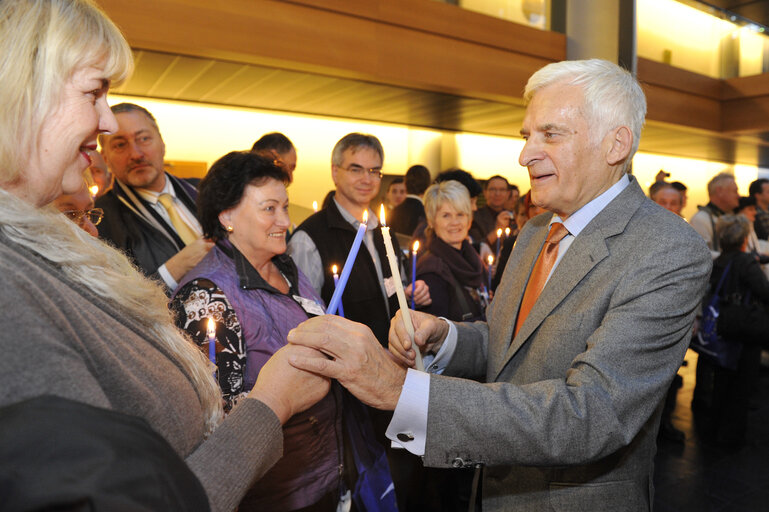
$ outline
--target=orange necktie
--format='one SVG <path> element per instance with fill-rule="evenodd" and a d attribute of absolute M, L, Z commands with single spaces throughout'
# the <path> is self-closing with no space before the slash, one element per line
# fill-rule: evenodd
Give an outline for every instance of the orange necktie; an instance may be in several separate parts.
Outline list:
<path fill-rule="evenodd" d="M 557 258 L 559 242 L 569 233 L 562 223 L 556 222 L 552 224 L 542 249 L 536 261 L 526 287 L 517 319 L 514 336 L 517 334 L 544 287 Z"/>

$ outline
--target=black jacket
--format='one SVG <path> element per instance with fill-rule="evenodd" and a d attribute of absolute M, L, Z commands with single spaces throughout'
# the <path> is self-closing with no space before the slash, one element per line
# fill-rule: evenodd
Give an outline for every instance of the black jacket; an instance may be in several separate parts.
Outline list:
<path fill-rule="evenodd" d="M 104 209 L 104 218 L 98 227 L 100 238 L 123 250 L 145 275 L 159 279 L 157 269 L 185 246 L 173 227 L 166 222 L 153 209 L 130 188 L 116 180 L 112 190 L 97 200 L 96 207 Z M 185 181 L 166 174 L 173 186 L 178 199 L 192 212 L 196 214 L 195 201 L 197 197 L 197 191 L 192 185 Z"/>
<path fill-rule="evenodd" d="M 210 510 L 206 494 L 197 478 L 170 445 L 142 419 L 117 412 L 54 396 L 41 396 L 0 408 L 0 511 L 54 510 L 76 512 L 101 512 L 155 511 L 164 510 L 205 512 Z"/>
<path fill-rule="evenodd" d="M 387 348 L 390 319 L 399 308 L 395 293 L 388 299 L 390 316 L 388 316 L 384 298 L 373 261 L 363 244 L 355 260 L 342 300 L 345 317 L 368 326 L 382 345 Z M 344 219 L 333 201 L 328 207 L 316 213 L 304 221 L 296 230 L 306 232 L 313 241 L 320 255 L 324 274 L 324 280 L 321 292 L 322 299 L 328 304 L 334 292 L 334 284 L 331 266 L 335 263 L 340 269 L 344 264 L 356 234 L 356 229 Z M 387 260 L 381 228 L 374 230 L 374 241 L 381 265 L 381 271 L 384 278 L 392 277 Z M 400 253 L 399 244 L 391 233 L 391 238 L 396 255 Z"/>
<path fill-rule="evenodd" d="M 425 209 L 421 201 L 413 197 L 407 197 L 404 202 L 393 209 L 388 219 L 388 224 L 394 232 L 409 236 L 412 236 L 419 223 L 426 219 Z"/>

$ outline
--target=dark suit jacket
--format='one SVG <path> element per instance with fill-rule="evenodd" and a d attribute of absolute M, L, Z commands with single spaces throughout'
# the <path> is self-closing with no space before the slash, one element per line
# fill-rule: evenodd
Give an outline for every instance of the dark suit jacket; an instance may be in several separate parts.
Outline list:
<path fill-rule="evenodd" d="M 425 219 L 425 210 L 421 201 L 413 197 L 407 197 L 404 202 L 393 209 L 387 220 L 389 225 L 394 232 L 409 236 L 413 234 L 420 221 Z"/>
<path fill-rule="evenodd" d="M 662 399 L 686 352 L 697 307 L 706 287 L 711 267 L 710 255 L 701 237 L 686 222 L 648 200 L 632 176 L 630 185 L 586 226 L 569 248 L 516 336 L 512 335 L 524 289 L 548 230 L 549 213 L 531 219 L 522 230 L 494 299 L 487 312 L 488 323 L 458 324 L 459 337 L 456 351 L 443 376 L 431 375 L 425 464 L 439 467 L 485 465 L 482 491 L 484 512 L 517 510 L 536 511 L 649 511 L 653 500 L 652 472 Z M 482 380 L 493 384 L 446 377 L 450 375 Z"/>
<path fill-rule="evenodd" d="M 128 186 L 116 180 L 112 189 L 96 201 L 96 206 L 104 210 L 104 218 L 98 227 L 100 238 L 110 243 L 127 254 L 142 271 L 145 275 L 159 279 L 157 269 L 185 246 L 173 227 L 166 222 Z M 189 210 L 196 214 L 195 201 L 197 197 L 197 190 L 184 180 L 165 174 L 171 181 L 178 199 L 182 201 Z"/>

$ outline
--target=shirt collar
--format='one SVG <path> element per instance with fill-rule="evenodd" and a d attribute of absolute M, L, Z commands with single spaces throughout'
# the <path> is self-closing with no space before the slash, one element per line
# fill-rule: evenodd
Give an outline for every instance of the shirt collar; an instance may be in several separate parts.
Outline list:
<path fill-rule="evenodd" d="M 411 198 L 416 199 L 422 203 L 423 203 L 423 200 L 421 196 L 413 194 L 407 194 L 406 198 Z"/>
<path fill-rule="evenodd" d="M 164 188 L 160 192 L 152 191 L 147 189 L 141 188 L 133 188 L 134 191 L 143 199 L 147 202 L 156 205 L 158 201 L 158 197 L 162 194 L 166 193 L 171 195 L 174 198 L 176 198 L 175 190 L 167 174 L 166 176 Z"/>
<path fill-rule="evenodd" d="M 242 254 L 237 248 L 228 241 L 224 240 L 219 242 L 217 246 L 224 254 L 233 259 L 238 277 L 240 288 L 248 290 L 253 289 L 261 289 L 276 294 L 282 294 L 281 292 L 268 283 Z M 285 253 L 274 256 L 271 261 L 275 264 L 278 269 L 289 281 L 289 294 L 295 294 L 298 287 L 298 272 L 296 267 L 290 257 Z"/>
<path fill-rule="evenodd" d="M 334 196 L 333 200 L 338 210 L 342 216 L 344 220 L 353 226 L 357 230 L 361 222 L 357 219 L 343 207 L 339 203 Z M 375 229 L 378 227 L 379 223 L 378 219 L 375 213 L 369 208 L 368 211 L 367 226 L 367 230 L 370 231 Z"/>
<path fill-rule="evenodd" d="M 570 235 L 575 237 L 614 199 L 630 184 L 630 180 L 627 174 L 623 174 L 619 181 L 617 182 L 604 192 L 586 204 L 570 216 L 564 221 L 559 216 L 554 214 L 549 223 L 560 222 L 568 229 Z"/>

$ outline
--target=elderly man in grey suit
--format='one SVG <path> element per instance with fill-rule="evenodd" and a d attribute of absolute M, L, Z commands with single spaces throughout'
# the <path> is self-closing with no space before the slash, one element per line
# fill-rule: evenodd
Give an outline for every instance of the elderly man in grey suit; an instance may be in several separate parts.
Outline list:
<path fill-rule="evenodd" d="M 387 436 L 435 467 L 483 466 L 483 511 L 649 511 L 653 502 L 653 457 L 663 398 L 688 346 L 695 314 L 712 266 L 705 242 L 681 219 L 648 200 L 627 169 L 636 150 L 645 114 L 645 99 L 639 84 L 628 72 L 604 60 L 552 63 L 532 75 L 524 91 L 528 106 L 521 133 L 526 141 L 518 161 L 529 170 L 533 202 L 551 212 L 531 219 L 522 230 L 487 316 L 487 323 L 455 324 L 412 311 L 416 345 L 423 353 L 430 374 L 403 368 L 414 364 L 414 353 L 400 316 L 394 317 L 389 338 L 392 360 L 365 328 L 336 317 L 318 317 L 301 325 L 288 336 L 290 342 L 317 348 L 317 357 L 294 358 L 292 365 L 335 378 L 367 404 L 395 411 Z"/>

